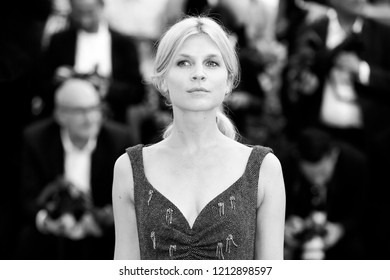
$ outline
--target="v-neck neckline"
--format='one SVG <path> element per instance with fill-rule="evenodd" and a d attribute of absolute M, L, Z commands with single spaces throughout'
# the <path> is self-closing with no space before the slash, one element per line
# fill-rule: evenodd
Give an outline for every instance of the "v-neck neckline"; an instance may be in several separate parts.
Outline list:
<path fill-rule="evenodd" d="M 210 206 L 214 204 L 214 202 L 222 196 L 229 192 L 240 183 L 248 172 L 250 164 L 255 153 L 256 146 L 253 146 L 248 158 L 243 174 L 235 181 L 231 185 L 215 196 L 207 203 L 205 205 L 198 214 L 195 219 L 191 227 L 188 220 L 180 209 L 171 200 L 152 185 L 146 176 L 145 171 L 144 165 L 143 150 L 144 146 L 142 145 L 140 149 L 141 159 L 141 172 L 144 180 L 150 188 L 166 201 L 178 212 L 181 217 L 185 222 L 186 226 L 190 231 L 194 231 L 197 224 L 202 215 Z"/>

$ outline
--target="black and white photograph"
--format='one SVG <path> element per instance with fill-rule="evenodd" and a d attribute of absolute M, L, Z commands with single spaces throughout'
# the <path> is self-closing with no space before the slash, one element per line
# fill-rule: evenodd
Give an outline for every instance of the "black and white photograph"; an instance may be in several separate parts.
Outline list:
<path fill-rule="evenodd" d="M 3 192 L 0 198 L 0 267 L 9 279 L 20 279 L 7 273 L 24 266 L 26 276 L 36 278 L 33 262 L 43 266 L 49 262 L 58 268 L 72 274 L 83 260 L 87 267 L 96 267 L 96 275 L 85 272 L 73 277 L 156 279 L 164 278 L 199 279 L 264 276 L 270 279 L 311 279 L 322 267 L 328 277 L 362 276 L 376 278 L 390 263 L 390 189 L 388 175 L 390 164 L 390 0 L 18 0 L 4 2 L 0 11 L 0 92 L 3 98 L 2 123 Z"/>

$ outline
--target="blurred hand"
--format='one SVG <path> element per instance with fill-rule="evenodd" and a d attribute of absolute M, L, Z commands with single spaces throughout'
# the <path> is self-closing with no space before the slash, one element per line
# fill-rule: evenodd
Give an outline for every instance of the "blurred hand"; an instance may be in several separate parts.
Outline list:
<path fill-rule="evenodd" d="M 337 223 L 328 222 L 325 226 L 326 232 L 326 236 L 325 234 L 324 240 L 326 248 L 329 248 L 334 246 L 344 235 L 344 228 L 341 224 Z"/>
<path fill-rule="evenodd" d="M 104 226 L 110 226 L 114 224 L 114 220 L 113 211 L 112 205 L 107 205 L 107 206 L 97 209 L 94 210 L 94 215 L 98 224 Z"/>
<path fill-rule="evenodd" d="M 359 73 L 359 66 L 361 61 L 355 53 L 351 52 L 342 52 L 336 57 L 335 62 L 335 66 L 349 72 L 354 75 L 358 75 Z"/>
<path fill-rule="evenodd" d="M 90 212 L 88 212 L 83 215 L 81 219 L 80 224 L 84 229 L 86 233 L 86 235 L 91 235 L 97 237 L 102 236 L 103 233 L 101 228 L 99 224 L 92 213 Z"/>
<path fill-rule="evenodd" d="M 57 83 L 61 83 L 70 78 L 75 74 L 74 69 L 70 66 L 66 65 L 58 67 L 55 71 L 54 78 L 54 82 Z"/>
<path fill-rule="evenodd" d="M 97 237 L 103 235 L 102 231 L 98 223 L 92 213 L 88 212 L 83 214 L 83 216 L 78 220 L 70 213 L 65 213 L 61 215 L 58 219 L 51 219 L 47 212 L 45 209 L 39 211 L 36 217 L 36 222 L 37 228 L 40 232 L 45 234 L 49 233 L 58 236 L 63 236 L 73 240 L 79 240 L 84 238 L 89 235 Z"/>
<path fill-rule="evenodd" d="M 294 247 L 298 245 L 298 241 L 296 239 L 297 234 L 301 233 L 304 229 L 305 225 L 305 222 L 301 217 L 293 215 L 287 218 L 285 225 L 285 241 L 287 245 L 292 246 Z"/>
<path fill-rule="evenodd" d="M 110 84 L 109 79 L 102 77 L 97 74 L 94 74 L 90 76 L 86 79 L 88 80 L 97 88 L 101 98 L 103 98 L 107 95 L 109 88 Z"/>
<path fill-rule="evenodd" d="M 305 260 L 321 260 L 325 258 L 324 248 L 325 248 L 324 240 L 321 237 L 317 236 L 309 240 L 304 243 L 302 247 L 302 253 L 301 258 Z"/>
<path fill-rule="evenodd" d="M 36 218 L 36 226 L 39 232 L 46 234 L 49 233 L 56 235 L 62 235 L 63 230 L 63 226 L 61 221 L 58 219 L 53 219 L 49 216 L 47 211 L 44 208 L 37 213 Z"/>
<path fill-rule="evenodd" d="M 63 226 L 63 236 L 67 237 L 67 238 L 75 240 L 79 240 L 85 237 L 87 235 L 82 227 L 78 225 L 78 223 L 73 215 L 69 213 L 64 213 L 59 219 Z"/>
<path fill-rule="evenodd" d="M 70 239 L 75 240 L 79 240 L 84 238 L 90 235 L 97 237 L 102 235 L 102 231 L 100 227 L 92 214 L 88 212 L 83 214 L 83 216 L 77 221 L 73 215 L 68 213 L 61 216 L 61 220 L 63 224 L 64 228 L 64 236 Z"/>

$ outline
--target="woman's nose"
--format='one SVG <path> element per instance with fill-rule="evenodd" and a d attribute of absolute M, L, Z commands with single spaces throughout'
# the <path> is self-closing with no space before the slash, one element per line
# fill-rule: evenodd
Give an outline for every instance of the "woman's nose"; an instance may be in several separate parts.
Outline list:
<path fill-rule="evenodd" d="M 205 76 L 200 74 L 197 74 L 192 76 L 192 80 L 196 81 L 197 80 L 204 80 L 205 78 Z"/>
<path fill-rule="evenodd" d="M 200 80 L 205 80 L 206 77 L 204 72 L 202 68 L 201 67 L 197 67 L 191 77 L 191 79 L 195 81 L 197 80 L 202 81 Z"/>

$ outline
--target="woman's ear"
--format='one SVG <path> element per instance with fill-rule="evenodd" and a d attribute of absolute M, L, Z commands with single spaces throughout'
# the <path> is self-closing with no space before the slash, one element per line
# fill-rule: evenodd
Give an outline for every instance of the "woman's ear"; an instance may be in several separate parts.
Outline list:
<path fill-rule="evenodd" d="M 162 91 L 162 92 L 164 95 L 168 93 L 168 87 L 166 83 L 165 79 L 162 79 L 161 83 L 160 88 Z"/>

